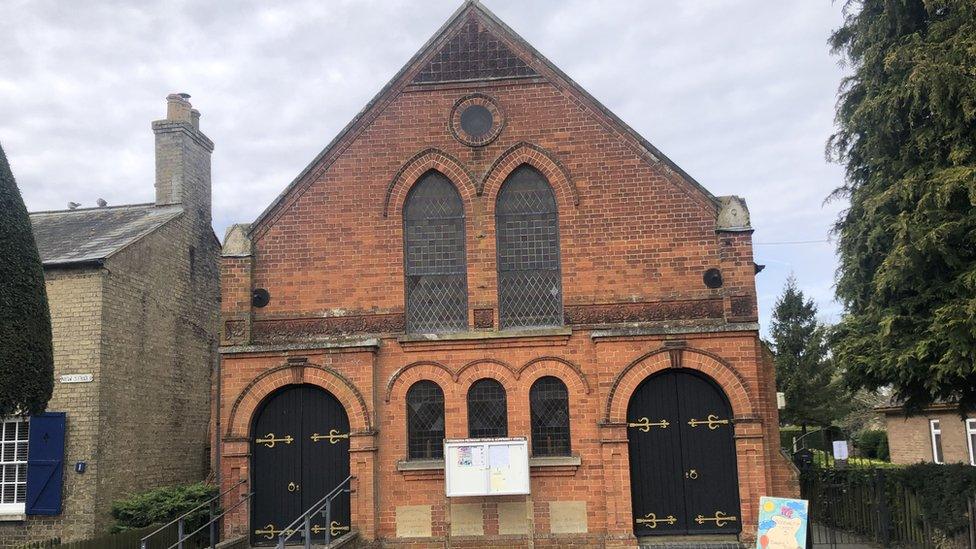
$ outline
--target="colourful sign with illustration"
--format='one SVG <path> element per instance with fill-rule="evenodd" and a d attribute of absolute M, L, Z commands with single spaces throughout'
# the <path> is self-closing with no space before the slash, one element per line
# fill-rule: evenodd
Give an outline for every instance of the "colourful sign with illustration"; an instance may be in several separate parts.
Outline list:
<path fill-rule="evenodd" d="M 808 520 L 808 502 L 804 500 L 772 497 L 761 497 L 756 549 L 805 549 L 806 543 Z"/>

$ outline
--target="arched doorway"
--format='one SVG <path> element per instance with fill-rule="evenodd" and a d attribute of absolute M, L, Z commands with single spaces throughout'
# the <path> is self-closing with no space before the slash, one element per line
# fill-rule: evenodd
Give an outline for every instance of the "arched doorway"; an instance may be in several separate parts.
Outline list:
<path fill-rule="evenodd" d="M 292 385 L 283 388 L 266 398 L 255 414 L 251 432 L 251 475 L 254 494 L 251 509 L 251 545 L 274 545 L 281 530 L 326 495 L 349 475 L 349 421 L 342 404 L 330 393 L 312 385 Z M 343 494 L 334 500 L 330 525 L 318 513 L 312 517 L 312 540 L 324 540 L 327 530 L 331 529 L 334 536 L 347 532 L 350 525 L 349 494 Z M 296 543 L 303 541 L 300 532 L 292 538 Z"/>
<path fill-rule="evenodd" d="M 696 534 L 734 534 L 741 531 L 737 473 L 731 407 L 724 393 L 714 381 L 694 370 L 670 369 L 647 378 L 635 390 L 629 402 L 627 415 L 634 530 L 636 536 Z"/>

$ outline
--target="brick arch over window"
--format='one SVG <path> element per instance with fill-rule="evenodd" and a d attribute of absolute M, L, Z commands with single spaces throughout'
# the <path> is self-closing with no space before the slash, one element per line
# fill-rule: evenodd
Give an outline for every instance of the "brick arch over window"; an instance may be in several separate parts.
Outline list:
<path fill-rule="evenodd" d="M 351 432 L 368 433 L 373 429 L 368 408 L 363 396 L 353 383 L 336 370 L 327 366 L 306 363 L 301 365 L 285 364 L 265 371 L 250 382 L 241 392 L 233 404 L 228 418 L 226 436 L 244 438 L 249 437 L 253 414 L 265 398 L 278 389 L 288 385 L 299 384 L 309 384 L 325 389 L 339 400 L 348 415 Z"/>
<path fill-rule="evenodd" d="M 547 376 L 555 377 L 561 380 L 577 394 L 588 394 L 592 391 L 589 382 L 579 366 L 563 358 L 546 356 L 534 359 L 519 368 L 516 374 L 523 385 L 530 386 L 539 378 Z"/>
<path fill-rule="evenodd" d="M 484 175 L 478 194 L 487 197 L 488 215 L 493 215 L 498 192 L 507 178 L 515 169 L 524 164 L 528 164 L 543 174 L 553 188 L 559 209 L 563 210 L 578 207 L 580 201 L 578 190 L 567 169 L 553 154 L 534 144 L 521 142 L 504 151 L 493 163 Z"/>
<path fill-rule="evenodd" d="M 446 365 L 432 361 L 417 361 L 404 366 L 395 371 L 388 381 L 384 398 L 385 402 L 390 402 L 396 387 L 397 397 L 402 397 L 408 387 L 417 381 L 426 379 L 434 381 L 445 391 L 445 398 L 452 392 L 454 383 L 458 377 Z"/>
<path fill-rule="evenodd" d="M 626 422 L 627 407 L 631 396 L 640 383 L 652 374 L 673 367 L 682 367 L 696 370 L 706 375 L 716 382 L 726 394 L 731 404 L 735 418 L 755 417 L 755 408 L 749 396 L 749 389 L 747 383 L 734 369 L 718 356 L 703 350 L 686 348 L 674 349 L 662 348 L 643 355 L 632 362 L 619 373 L 611 386 L 607 399 L 603 421 L 607 423 L 621 423 Z"/>
<path fill-rule="evenodd" d="M 470 211 L 470 205 L 477 194 L 477 185 L 474 177 L 463 165 L 458 159 L 443 151 L 433 148 L 429 148 L 419 152 L 403 164 L 388 185 L 383 206 L 383 218 L 389 218 L 391 213 L 395 216 L 402 215 L 403 206 L 407 195 L 411 187 L 426 173 L 431 170 L 435 170 L 443 174 L 454 183 L 462 198 L 466 211 Z"/>
<path fill-rule="evenodd" d="M 471 375 L 485 377 L 481 374 L 485 372 L 497 372 L 497 375 L 493 374 L 489 377 L 494 377 L 509 389 L 514 387 L 514 381 L 518 379 L 518 375 L 515 369 L 511 365 L 499 360 L 486 358 L 471 361 L 461 366 L 455 374 L 455 382 L 464 379 L 470 380 Z M 502 377 L 511 381 L 511 385 L 502 380 Z M 472 370 L 475 366 L 481 366 L 477 370 Z"/>

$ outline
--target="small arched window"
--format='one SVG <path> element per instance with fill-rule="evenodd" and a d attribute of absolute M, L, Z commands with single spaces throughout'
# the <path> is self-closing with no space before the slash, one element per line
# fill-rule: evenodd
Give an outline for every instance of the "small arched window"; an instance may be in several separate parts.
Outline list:
<path fill-rule="evenodd" d="M 409 389 L 406 396 L 407 406 L 408 451 L 408 459 L 438 459 L 443 457 L 443 441 L 445 433 L 444 398 L 441 388 L 434 382 L 427 380 L 415 382 Z"/>
<path fill-rule="evenodd" d="M 404 205 L 404 232 L 406 324 L 407 332 L 424 333 L 459 331 L 467 328 L 467 301 L 464 212 L 461 197 L 449 179 L 437 171 L 431 170 L 422 176 L 409 192 Z"/>
<path fill-rule="evenodd" d="M 469 437 L 474 438 L 497 437 L 508 437 L 507 411 L 507 403 L 505 389 L 498 381 L 491 379 L 481 379 L 472 384 L 467 394 Z"/>
<path fill-rule="evenodd" d="M 570 455 L 570 436 L 568 391 L 564 383 L 556 377 L 546 376 L 537 380 L 530 388 L 530 402 L 532 449 L 532 456 L 563 456 Z"/>
<path fill-rule="evenodd" d="M 546 178 L 536 169 L 526 164 L 514 169 L 502 186 L 498 195 L 496 207 L 496 233 L 499 309 L 499 321 L 502 328 L 518 327 L 559 326 L 563 321 L 558 220 L 555 196 Z"/>

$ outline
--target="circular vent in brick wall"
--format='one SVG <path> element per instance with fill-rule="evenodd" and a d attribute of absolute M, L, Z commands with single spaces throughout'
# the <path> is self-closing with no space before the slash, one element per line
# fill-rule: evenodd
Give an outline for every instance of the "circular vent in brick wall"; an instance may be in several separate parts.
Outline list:
<path fill-rule="evenodd" d="M 720 269 L 712 268 L 705 271 L 703 275 L 703 281 L 708 288 L 720 288 L 723 284 L 723 279 Z"/>
<path fill-rule="evenodd" d="M 471 94 L 461 98 L 455 103 L 450 116 L 450 127 L 453 134 L 458 140 L 466 145 L 474 147 L 487 145 L 495 139 L 502 131 L 505 121 L 503 113 L 497 103 L 492 97 L 482 94 Z"/>

